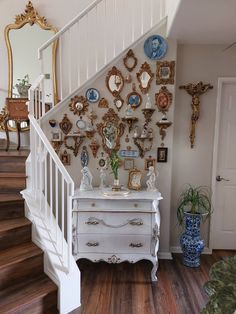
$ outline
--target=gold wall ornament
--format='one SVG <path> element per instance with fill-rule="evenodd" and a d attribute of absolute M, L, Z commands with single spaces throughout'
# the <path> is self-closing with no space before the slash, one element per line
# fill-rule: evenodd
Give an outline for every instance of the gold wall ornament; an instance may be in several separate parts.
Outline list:
<path fill-rule="evenodd" d="M 75 115 L 77 114 L 79 116 L 84 115 L 88 110 L 89 103 L 88 105 L 86 98 L 83 96 L 77 96 L 77 95 L 72 98 L 71 97 L 71 102 L 69 104 L 70 111 L 72 111 Z"/>
<path fill-rule="evenodd" d="M 123 60 L 124 64 L 124 65 L 129 72 L 133 72 L 132 71 L 136 66 L 138 61 L 134 54 L 133 50 L 131 49 L 130 48 Z"/>
<path fill-rule="evenodd" d="M 114 98 L 113 102 L 116 107 L 119 112 L 122 107 L 124 103 L 124 101 L 120 95 L 117 95 L 115 99 Z"/>
<path fill-rule="evenodd" d="M 128 94 L 127 97 L 127 105 L 130 105 L 131 107 L 131 108 L 135 109 L 141 105 L 142 101 L 142 97 L 137 91 L 136 93 L 136 88 L 134 82 L 132 85 L 132 89 L 133 91 Z"/>
<path fill-rule="evenodd" d="M 82 144 L 85 137 L 86 136 L 79 134 L 81 133 L 70 133 L 72 134 L 67 134 L 64 138 L 64 144 L 66 148 L 72 150 L 75 157 L 78 155 L 78 152 L 81 145 Z M 68 140 L 71 139 L 72 139 L 74 143 L 71 145 L 68 144 Z"/>
<path fill-rule="evenodd" d="M 190 136 L 189 135 L 190 139 L 191 148 L 195 147 L 194 146 L 195 136 L 196 124 L 199 118 L 200 114 L 200 95 L 204 94 L 206 92 L 210 89 L 213 89 L 213 86 L 209 83 L 205 84 L 201 81 L 195 84 L 193 83 L 190 83 L 186 85 L 182 85 L 178 88 L 186 90 L 189 95 L 192 96 L 192 101 L 191 105 L 192 109 L 191 121 Z"/>
<path fill-rule="evenodd" d="M 129 116 L 131 117 L 125 116 L 127 117 L 123 117 L 122 120 L 123 122 L 127 123 L 128 127 L 128 129 L 129 133 L 130 133 L 132 129 L 134 124 L 138 121 L 138 118 L 137 117 Z"/>
<path fill-rule="evenodd" d="M 175 70 L 175 61 L 157 61 L 156 81 L 157 86 L 158 85 L 163 84 L 163 85 L 170 84 L 174 84 Z"/>
<path fill-rule="evenodd" d="M 136 73 L 137 79 L 139 83 L 139 87 L 141 91 L 143 94 L 147 94 L 150 88 L 151 84 L 152 81 L 154 77 L 154 73 L 152 73 L 150 66 L 147 62 L 146 62 L 142 64 L 140 69 L 138 73 Z"/>
<path fill-rule="evenodd" d="M 108 73 L 106 77 L 106 85 L 111 94 L 115 97 L 117 97 L 120 93 L 122 90 L 124 86 L 124 79 L 122 74 L 114 65 L 111 70 Z"/>
<path fill-rule="evenodd" d="M 53 148 L 57 154 L 58 154 L 63 143 L 63 141 L 61 140 L 51 140 L 51 143 Z"/>
<path fill-rule="evenodd" d="M 4 35 L 7 47 L 8 55 L 8 70 L 9 74 L 8 87 L 8 97 L 12 97 L 13 81 L 13 58 L 12 47 L 10 42 L 9 33 L 12 29 L 13 30 L 21 29 L 24 25 L 29 24 L 31 27 L 35 24 L 39 26 L 43 30 L 47 31 L 51 31 L 55 34 L 57 32 L 57 28 L 54 27 L 47 22 L 46 18 L 39 15 L 37 11 L 33 6 L 32 2 L 30 0 L 27 5 L 24 13 L 16 15 L 15 19 L 15 23 L 7 25 L 4 31 Z M 52 71 L 53 93 L 54 104 L 58 102 L 57 90 L 56 69 L 56 52 L 58 44 L 58 41 L 55 41 L 52 45 Z M 27 42 L 28 38 L 27 37 L 25 43 L 21 43 L 27 48 Z M 24 72 L 27 73 L 27 67 Z"/>
<path fill-rule="evenodd" d="M 101 108 L 108 108 L 109 107 L 109 103 L 108 103 L 107 99 L 103 98 L 101 98 L 98 104 L 98 107 Z"/>
<path fill-rule="evenodd" d="M 166 136 L 166 129 L 172 125 L 172 122 L 168 121 L 167 118 L 163 117 L 161 120 L 156 123 L 156 124 L 159 128 L 159 130 L 160 128 L 159 133 L 161 137 L 162 142 Z"/>
<path fill-rule="evenodd" d="M 62 120 L 59 124 L 60 127 L 63 133 L 67 135 L 69 133 L 72 128 L 72 124 L 70 120 L 68 119 L 67 114 L 64 114 L 64 116 Z"/>
<path fill-rule="evenodd" d="M 92 152 L 94 158 L 98 157 L 97 156 L 97 153 L 100 146 L 97 142 L 97 141 L 95 138 L 94 141 L 93 139 L 89 145 L 90 148 Z"/>
<path fill-rule="evenodd" d="M 166 88 L 168 87 L 162 86 L 159 92 L 155 94 L 155 104 L 158 108 L 160 112 L 164 113 L 168 111 L 170 106 L 172 103 L 172 93 Z"/>
<path fill-rule="evenodd" d="M 125 125 L 124 124 L 120 122 L 120 118 L 119 117 L 112 108 L 109 108 L 107 112 L 102 118 L 103 122 L 100 123 L 96 125 L 99 134 L 102 138 L 102 142 L 104 150 L 109 154 L 107 155 L 111 155 L 112 151 L 118 151 L 120 147 L 120 138 L 123 134 L 124 133 Z"/>
<path fill-rule="evenodd" d="M 62 160 L 63 165 L 70 165 L 71 163 L 71 155 L 67 153 L 67 152 L 65 149 L 64 151 L 60 156 L 61 162 Z"/>
<path fill-rule="evenodd" d="M 145 120 L 146 123 L 149 123 L 151 120 L 151 118 L 155 110 L 155 108 L 143 108 L 142 110 Z"/>

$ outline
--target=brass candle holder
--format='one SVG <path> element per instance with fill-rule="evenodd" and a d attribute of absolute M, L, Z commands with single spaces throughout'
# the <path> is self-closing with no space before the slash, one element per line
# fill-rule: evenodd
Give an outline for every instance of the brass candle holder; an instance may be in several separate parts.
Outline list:
<path fill-rule="evenodd" d="M 151 121 L 151 118 L 155 110 L 155 108 L 146 108 L 142 109 L 142 110 L 145 120 L 145 122 L 148 123 Z"/>

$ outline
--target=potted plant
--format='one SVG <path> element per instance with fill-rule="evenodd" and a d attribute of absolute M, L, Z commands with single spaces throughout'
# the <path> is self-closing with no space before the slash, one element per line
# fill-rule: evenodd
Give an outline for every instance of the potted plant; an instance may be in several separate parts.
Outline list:
<path fill-rule="evenodd" d="M 110 157 L 109 157 L 108 161 L 111 168 L 112 172 L 114 176 L 114 183 L 112 187 L 112 190 L 116 191 L 121 189 L 121 187 L 119 183 L 118 172 L 118 171 L 120 164 L 121 160 L 119 156 L 118 156 L 116 151 L 114 150 L 113 150 Z"/>
<path fill-rule="evenodd" d="M 18 92 L 20 96 L 20 97 L 24 98 L 28 98 L 28 91 L 31 85 L 30 83 L 29 85 L 29 76 L 30 75 L 26 74 L 23 79 L 17 79 L 18 83 L 14 86 L 16 87 Z"/>
<path fill-rule="evenodd" d="M 196 267 L 200 266 L 200 255 L 203 250 L 205 245 L 204 240 L 200 238 L 200 223 L 206 219 L 211 213 L 212 209 L 209 188 L 201 186 L 195 187 L 188 185 L 186 189 L 184 190 L 180 196 L 179 203 L 177 210 L 177 216 L 179 224 L 185 226 L 185 229 L 180 238 L 180 243 L 183 253 L 183 264 L 190 267 Z"/>

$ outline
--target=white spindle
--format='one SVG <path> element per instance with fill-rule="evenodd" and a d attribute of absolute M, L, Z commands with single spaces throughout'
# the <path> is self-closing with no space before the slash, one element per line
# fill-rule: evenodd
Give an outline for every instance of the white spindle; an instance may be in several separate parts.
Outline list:
<path fill-rule="evenodd" d="M 48 205 L 47 207 L 48 201 L 48 194 L 47 196 L 48 191 L 47 176 L 48 172 L 47 157 L 47 153 L 45 149 L 45 146 L 44 149 L 44 206 L 46 215 L 47 217 L 47 209 Z"/>
<path fill-rule="evenodd" d="M 141 35 L 143 35 L 144 31 L 144 5 L 143 0 L 141 0 Z"/>
<path fill-rule="evenodd" d="M 64 193 L 64 180 L 62 176 L 61 177 L 61 206 L 61 225 L 62 237 L 62 241 L 61 246 L 62 252 L 61 254 L 63 258 L 64 254 L 64 241 L 63 241 L 65 233 L 64 222 L 65 209 L 64 196 L 65 198 Z"/>
<path fill-rule="evenodd" d="M 58 243 L 58 227 L 59 223 L 58 216 L 58 206 L 59 200 L 58 185 L 58 167 L 56 167 L 55 172 L 55 185 L 56 191 L 55 196 L 56 208 L 55 212 L 56 218 L 55 216 L 56 220 L 56 243 Z"/>
<path fill-rule="evenodd" d="M 154 27 L 153 26 L 153 1 L 155 0 L 149 0 L 151 1 L 150 5 L 151 3 L 150 8 L 150 28 Z"/>
<path fill-rule="evenodd" d="M 117 16 L 116 15 L 116 0 L 113 0 L 113 24 L 114 22 L 113 31 L 113 56 L 115 59 L 116 55 L 116 40 L 117 36 L 116 21 Z"/>
<path fill-rule="evenodd" d="M 71 45 L 72 47 L 71 33 L 71 29 L 69 29 L 68 32 L 68 42 L 69 40 L 68 45 L 69 49 L 68 54 L 69 59 L 68 74 L 69 89 L 69 93 L 71 93 L 72 89 L 72 49 Z"/>
<path fill-rule="evenodd" d="M 49 187 L 50 195 L 50 203 L 49 201 L 50 212 L 52 212 L 53 208 L 53 177 L 52 166 L 53 168 L 52 164 L 53 164 L 52 158 L 50 155 L 49 162 L 49 167 L 50 181 L 49 179 L 50 183 L 49 182 L 50 186 L 50 189 Z"/>
<path fill-rule="evenodd" d="M 104 65 L 107 64 L 107 40 L 108 42 L 107 37 L 107 23 L 108 25 L 107 20 L 108 16 L 107 13 L 107 0 L 104 0 L 104 25 L 103 23 L 104 27 Z"/>
<path fill-rule="evenodd" d="M 134 24 L 135 22 L 135 16 L 133 11 L 131 9 L 130 13 L 131 11 L 131 43 L 135 42 L 134 41 L 135 29 L 134 25 L 135 26 Z M 133 5 L 133 1 L 130 1 L 131 5 L 132 7 Z"/>
<path fill-rule="evenodd" d="M 64 37 L 60 38 L 59 43 L 59 71 L 60 75 L 59 73 L 60 77 L 60 98 L 62 101 L 63 97 L 63 76 L 62 61 L 62 38 Z"/>
<path fill-rule="evenodd" d="M 97 73 L 98 69 L 98 48 L 100 44 L 99 41 L 100 41 L 100 37 L 95 33 L 95 39 L 94 37 L 95 47 L 93 45 L 93 49 L 95 49 L 95 70 Z M 100 26 L 98 23 L 98 6 L 96 6 L 95 9 L 95 22 L 96 28 L 99 28 Z"/>
<path fill-rule="evenodd" d="M 81 56 L 80 51 L 81 47 L 80 46 L 80 25 L 78 20 L 77 27 L 78 40 L 77 53 L 77 61 L 78 77 L 78 86 L 80 86 L 81 82 L 81 75 L 80 70 L 81 72 L 80 65 L 80 60 Z"/>
<path fill-rule="evenodd" d="M 85 50 L 86 58 L 86 78 L 88 81 L 89 75 L 89 39 L 90 41 L 89 34 L 89 16 L 87 12 L 86 17 L 86 52 Z"/>

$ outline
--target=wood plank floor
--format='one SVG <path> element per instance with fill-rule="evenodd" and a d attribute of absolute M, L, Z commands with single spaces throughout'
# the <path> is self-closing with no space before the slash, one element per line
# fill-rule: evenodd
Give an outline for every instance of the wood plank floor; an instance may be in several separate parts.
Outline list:
<path fill-rule="evenodd" d="M 82 259 L 78 261 L 78 265 L 81 271 L 82 281 L 82 286 L 81 290 L 82 296 L 82 306 L 71 313 L 76 314 L 198 314 L 206 303 L 208 299 L 203 290 L 203 285 L 208 279 L 208 275 L 211 265 L 225 256 L 231 256 L 236 254 L 236 251 L 214 251 L 212 255 L 202 255 L 201 260 L 201 265 L 199 269 L 188 268 L 181 264 L 181 254 L 175 254 L 173 260 L 160 260 L 158 275 L 159 281 L 153 284 L 150 280 L 150 272 L 153 265 L 148 261 L 141 261 L 133 265 L 126 262 L 119 264 L 108 264 L 104 262 L 95 263 Z"/>

